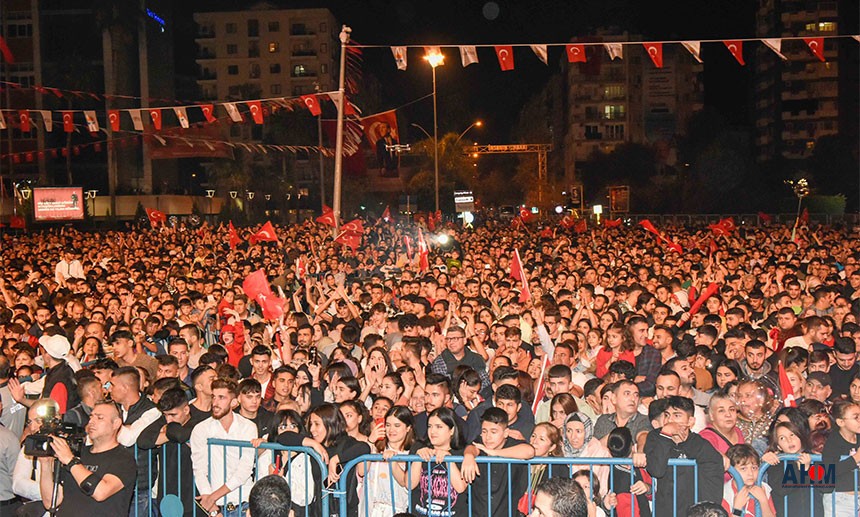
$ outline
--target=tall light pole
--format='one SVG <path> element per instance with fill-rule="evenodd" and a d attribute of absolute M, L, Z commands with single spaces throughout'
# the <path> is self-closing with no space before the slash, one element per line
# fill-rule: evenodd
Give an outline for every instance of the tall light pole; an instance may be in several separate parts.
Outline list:
<path fill-rule="evenodd" d="M 437 48 L 423 58 L 430 64 L 432 71 L 433 101 L 433 108 L 434 130 L 433 134 L 434 142 L 434 173 L 435 195 L 435 211 L 439 212 L 439 185 L 438 140 L 437 102 L 436 75 L 436 67 L 443 64 L 444 56 Z"/>
<path fill-rule="evenodd" d="M 466 133 L 474 127 L 482 127 L 483 123 L 479 119 L 472 124 L 468 127 L 461 133 L 460 134 L 455 142 L 455 144 L 459 142 L 463 137 Z"/>

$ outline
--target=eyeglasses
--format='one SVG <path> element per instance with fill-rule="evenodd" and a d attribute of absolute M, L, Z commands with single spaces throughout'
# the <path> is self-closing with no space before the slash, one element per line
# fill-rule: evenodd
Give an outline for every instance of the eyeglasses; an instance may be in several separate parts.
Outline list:
<path fill-rule="evenodd" d="M 448 343 L 449 342 L 455 341 L 466 338 L 463 336 L 454 336 L 450 337 L 446 337 L 445 339 Z"/>

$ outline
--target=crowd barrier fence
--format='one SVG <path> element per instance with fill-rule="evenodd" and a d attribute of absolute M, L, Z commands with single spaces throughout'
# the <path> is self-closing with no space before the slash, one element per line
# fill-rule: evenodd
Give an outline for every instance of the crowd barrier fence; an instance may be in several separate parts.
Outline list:
<path fill-rule="evenodd" d="M 277 456 L 290 452 L 294 460 L 286 462 L 284 475 L 295 483 L 292 488 L 313 486 L 313 493 L 297 498 L 294 492 L 294 503 L 304 507 L 304 517 L 310 517 L 312 504 L 319 505 L 321 516 L 326 517 L 337 515 L 341 517 L 357 514 L 363 517 L 376 515 L 371 507 L 372 501 L 366 479 L 355 487 L 349 487 L 350 475 L 361 464 L 366 474 L 374 464 L 388 470 L 387 479 L 392 514 L 413 508 L 413 493 L 394 481 L 393 468 L 403 468 L 397 464 L 406 463 L 408 472 L 415 463 L 426 464 L 426 472 L 431 473 L 435 458 L 425 462 L 419 455 L 397 455 L 387 460 L 380 454 L 363 455 L 344 464 L 336 485 L 326 486 L 329 468 L 317 452 L 307 447 L 293 447 L 264 442 L 256 447 L 251 442 L 217 439 L 208 439 L 208 454 L 211 463 L 212 454 L 227 454 L 227 448 L 236 447 L 242 449 L 239 455 L 254 454 L 254 468 L 252 476 L 255 481 L 269 474 L 269 465 L 278 464 Z M 518 465 L 526 471 L 526 491 L 522 494 L 506 490 L 508 517 L 516 516 L 524 495 L 528 510 L 532 511 L 534 499 L 532 466 L 546 466 L 547 478 L 559 475 L 559 468 L 571 478 L 577 471 L 588 470 L 589 481 L 589 499 L 594 500 L 593 487 L 597 468 L 608 467 L 608 487 L 602 487 L 602 493 L 614 492 L 617 480 L 616 467 L 624 468 L 630 476 L 628 486 L 634 484 L 634 470 L 631 458 L 585 458 L 539 457 L 527 460 L 480 456 L 474 459 L 478 465 L 485 465 L 486 483 L 479 483 L 487 488 L 487 501 L 491 500 L 493 465 L 503 465 L 506 487 L 512 487 L 513 479 L 522 473 L 513 471 Z M 183 515 L 182 491 L 191 488 L 194 497 L 198 495 L 192 469 L 190 488 L 179 483 L 174 487 L 167 486 L 167 479 L 153 468 L 157 461 L 162 467 L 167 464 L 167 450 L 162 447 L 146 451 L 148 485 L 154 490 L 152 503 L 144 514 L 138 512 L 139 482 L 135 488 L 130 517 L 178 517 Z M 847 511 L 843 504 L 838 503 L 837 492 L 821 493 L 821 486 L 836 482 L 832 465 L 823 465 L 821 455 L 811 455 L 811 467 L 821 467 L 809 482 L 810 498 L 809 515 L 817 515 L 814 511 L 816 498 L 821 496 L 824 507 L 829 505 L 830 515 L 838 515 L 837 510 Z M 698 501 L 698 468 L 694 459 L 671 459 L 672 478 L 678 479 L 678 467 L 692 467 L 694 475 L 694 499 Z M 853 515 L 860 515 L 860 469 L 853 471 Z M 770 464 L 762 463 L 755 483 L 760 486 L 766 481 L 772 486 L 785 480 L 765 480 Z M 468 485 L 465 494 L 469 516 L 484 517 L 473 513 L 473 485 Z M 783 497 L 783 517 L 793 515 L 802 510 L 790 507 L 789 494 Z M 798 454 L 779 454 L 784 470 L 799 459 Z M 361 508 L 349 508 L 348 499 L 352 488 L 356 489 Z M 189 464 L 183 464 L 181 450 L 177 448 L 176 469 L 180 471 L 194 468 Z M 436 508 L 441 516 L 451 511 L 452 500 L 450 491 L 447 497 L 447 508 Z M 446 456 L 443 462 L 461 464 L 464 458 L 460 456 Z M 659 480 L 652 480 L 650 495 L 653 502 Z M 674 506 L 672 516 L 683 516 L 686 509 Z M 312 461 L 319 470 L 319 478 L 312 483 L 313 471 Z M 248 496 L 240 486 L 238 495 L 240 501 L 247 501 Z M 732 467 L 729 472 L 740 485 L 740 474 Z M 155 493 L 161 493 L 160 506 L 155 506 Z M 405 503 L 397 497 L 397 492 L 406 492 Z M 607 513 L 612 516 L 626 517 L 613 509 Z M 761 506 L 756 503 L 756 517 L 762 516 Z M 447 486 L 451 486 L 450 469 L 445 469 L 447 473 Z M 636 506 L 630 504 L 630 516 L 636 515 Z M 230 467 L 223 461 L 225 479 Z M 675 485 L 673 500 L 677 502 L 677 482 Z M 488 505 L 488 517 L 505 517 L 492 514 Z M 302 454 L 301 460 L 297 466 L 295 460 Z M 226 495 L 219 504 L 226 505 Z M 428 484 L 433 484 L 430 473 Z M 298 472 L 299 479 L 292 477 Z"/>

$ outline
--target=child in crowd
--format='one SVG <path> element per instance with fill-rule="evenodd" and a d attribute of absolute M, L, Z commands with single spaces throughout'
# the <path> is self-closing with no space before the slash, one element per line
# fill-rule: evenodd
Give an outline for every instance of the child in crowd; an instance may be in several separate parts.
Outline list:
<path fill-rule="evenodd" d="M 725 482 L 723 493 L 723 507 L 734 515 L 746 517 L 748 516 L 775 517 L 775 509 L 770 496 L 771 489 L 766 482 L 760 486 L 756 484 L 758 477 L 760 465 L 760 459 L 757 452 L 749 444 L 737 444 L 728 449 L 726 455 L 729 459 L 731 465 L 740 475 L 743 486 L 739 486 L 735 479 Z M 760 515 L 756 511 L 756 506 L 760 507 Z"/>
<path fill-rule="evenodd" d="M 616 508 L 616 516 L 648 517 L 652 515 L 650 507 L 651 483 L 651 477 L 644 468 L 632 468 L 627 465 L 614 465 L 612 477 L 613 485 L 610 492 L 603 498 L 604 506 L 608 509 Z M 631 432 L 627 427 L 619 427 L 610 432 L 607 438 L 607 446 L 613 458 L 630 458 L 635 450 L 635 446 Z"/>
<path fill-rule="evenodd" d="M 808 437 L 797 425 L 790 421 L 777 421 L 771 433 L 769 450 L 762 457 L 763 461 L 771 465 L 767 471 L 767 478 L 771 487 L 771 495 L 777 515 L 782 516 L 787 515 L 790 507 L 792 516 L 823 516 L 823 508 L 821 495 L 818 491 L 812 490 L 808 487 L 794 487 L 784 482 L 788 463 L 784 463 L 778 458 L 777 454 L 796 454 L 800 457 L 792 463 L 796 465 L 795 472 L 799 472 L 798 468 L 807 469 L 811 466 L 810 447 Z"/>
<path fill-rule="evenodd" d="M 860 460 L 860 439 L 860 406 L 852 402 L 846 401 L 838 401 L 831 408 L 831 417 L 834 421 L 837 428 L 830 433 L 822 452 L 822 464 L 836 464 L 835 475 L 836 479 L 834 488 L 821 488 L 825 494 L 823 503 L 825 516 L 855 516 L 857 507 L 860 502 L 854 489 L 854 473 Z M 848 456 L 843 461 L 842 456 Z"/>

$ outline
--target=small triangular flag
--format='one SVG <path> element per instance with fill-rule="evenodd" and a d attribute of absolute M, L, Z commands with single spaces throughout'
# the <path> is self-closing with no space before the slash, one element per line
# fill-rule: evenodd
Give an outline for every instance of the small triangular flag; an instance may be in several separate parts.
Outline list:
<path fill-rule="evenodd" d="M 132 120 L 134 129 L 138 131 L 143 131 L 144 129 L 141 113 L 141 110 L 135 109 L 130 109 L 129 113 Z"/>
<path fill-rule="evenodd" d="M 460 46 L 459 49 L 461 57 L 462 65 L 464 67 L 474 63 L 478 63 L 478 58 L 476 48 L 475 46 Z"/>
<path fill-rule="evenodd" d="M 540 60 L 546 65 L 547 63 L 547 45 L 530 45 L 531 49 Z"/>
<path fill-rule="evenodd" d="M 803 38 L 809 48 L 816 57 L 822 62 L 826 61 L 824 54 L 824 38 L 819 37 L 817 38 Z"/>
<path fill-rule="evenodd" d="M 237 108 L 235 103 L 224 103 L 224 106 L 229 116 L 232 121 L 237 123 L 243 121 L 242 115 Z"/>
<path fill-rule="evenodd" d="M 727 48 L 740 65 L 745 66 L 745 62 L 743 56 L 743 41 L 739 40 L 725 40 L 724 43 Z"/>
<path fill-rule="evenodd" d="M 652 61 L 657 68 L 663 68 L 663 56 L 662 43 L 658 42 L 654 42 L 650 43 L 642 43 Z"/>
<path fill-rule="evenodd" d="M 407 70 L 407 54 L 405 46 L 392 46 L 391 48 L 396 64 L 398 70 Z"/>
<path fill-rule="evenodd" d="M 700 63 L 704 63 L 703 62 L 700 56 L 701 43 L 698 41 L 683 41 L 682 46 L 688 50 L 693 56 L 696 61 Z"/>
<path fill-rule="evenodd" d="M 53 129 L 52 112 L 48 110 L 38 110 L 42 117 L 46 132 L 52 132 Z"/>
<path fill-rule="evenodd" d="M 99 131 L 99 127 L 97 117 L 95 111 L 84 111 L 85 118 L 87 125 L 88 131 L 91 133 L 96 133 Z"/>
<path fill-rule="evenodd" d="M 768 39 L 761 39 L 762 43 L 772 50 L 780 59 L 785 60 L 789 60 L 785 55 L 781 53 L 781 46 L 782 40 L 778 38 L 770 38 Z"/>
<path fill-rule="evenodd" d="M 566 53 L 568 58 L 568 62 L 586 62 L 585 45 L 579 44 L 571 44 L 566 46 Z"/>
<path fill-rule="evenodd" d="M 187 129 L 189 128 L 189 122 L 187 116 L 186 107 L 174 107 L 173 109 L 181 127 Z"/>
<path fill-rule="evenodd" d="M 611 59 L 612 60 L 619 59 L 623 59 L 623 43 L 604 43 L 604 46 Z"/>

